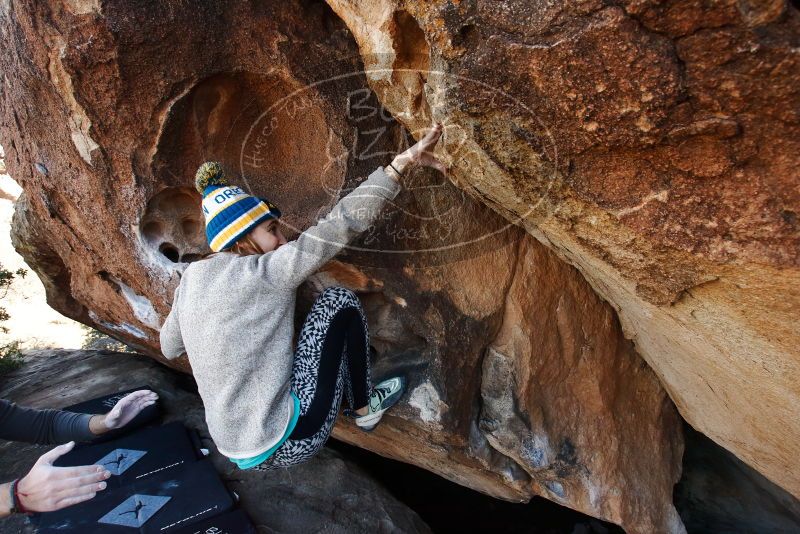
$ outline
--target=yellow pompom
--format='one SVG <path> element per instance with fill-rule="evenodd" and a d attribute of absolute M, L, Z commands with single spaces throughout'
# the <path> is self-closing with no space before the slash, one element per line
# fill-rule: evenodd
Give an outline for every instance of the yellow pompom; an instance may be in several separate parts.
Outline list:
<path fill-rule="evenodd" d="M 223 186 L 228 185 L 227 178 L 224 170 L 222 166 L 219 162 L 205 162 L 197 170 L 195 178 L 195 186 L 199 193 L 203 194 L 205 188 L 211 185 L 216 185 Z"/>

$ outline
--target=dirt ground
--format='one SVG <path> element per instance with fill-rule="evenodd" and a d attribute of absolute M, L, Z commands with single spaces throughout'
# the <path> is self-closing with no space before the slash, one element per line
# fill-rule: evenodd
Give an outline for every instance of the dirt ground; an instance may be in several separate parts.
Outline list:
<path fill-rule="evenodd" d="M 12 247 L 10 236 L 10 226 L 14 208 L 14 201 L 21 192 L 21 188 L 12 178 L 5 174 L 0 174 L 0 265 L 13 272 L 20 268 L 28 269 L 28 275 L 24 278 L 16 277 L 7 292 L 0 291 L 0 307 L 5 308 L 10 315 L 10 319 L 0 324 L 9 329 L 7 333 L 0 332 L 0 347 L 14 341 L 20 341 L 20 349 L 51 348 L 78 349 L 82 348 L 87 330 L 78 323 L 61 315 L 47 305 L 44 288 L 38 277 L 24 262 L 22 258 Z"/>

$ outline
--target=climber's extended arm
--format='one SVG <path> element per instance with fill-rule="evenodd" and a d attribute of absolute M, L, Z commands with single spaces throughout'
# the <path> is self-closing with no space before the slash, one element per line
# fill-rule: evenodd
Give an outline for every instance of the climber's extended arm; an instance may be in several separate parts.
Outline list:
<path fill-rule="evenodd" d="M 402 188 L 400 183 L 388 175 L 382 167 L 378 167 L 366 180 L 339 201 L 333 208 L 328 215 L 302 233 L 298 238 L 266 254 L 252 256 L 253 261 L 257 262 L 257 268 L 271 285 L 288 289 L 294 289 L 340 251 L 355 237 L 369 228 L 378 218 L 387 202 L 393 200 Z"/>
<path fill-rule="evenodd" d="M 379 217 L 386 203 L 393 200 L 402 188 L 401 181 L 404 175 L 403 171 L 411 165 L 420 165 L 434 168 L 444 173 L 449 169 L 433 155 L 433 150 L 443 131 L 443 125 L 437 122 L 418 142 L 394 158 L 391 164 L 385 168 L 380 166 L 361 184 L 338 202 L 327 216 L 301 234 L 299 238 L 266 254 L 252 256 L 255 266 L 272 286 L 292 290 L 299 286 L 304 280 L 337 254 L 352 239 L 369 228 Z"/>

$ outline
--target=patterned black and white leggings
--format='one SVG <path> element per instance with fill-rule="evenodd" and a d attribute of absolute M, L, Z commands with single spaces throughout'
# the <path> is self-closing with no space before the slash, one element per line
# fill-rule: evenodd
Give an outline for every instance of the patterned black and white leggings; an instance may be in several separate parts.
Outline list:
<path fill-rule="evenodd" d="M 369 359 L 369 339 L 366 318 L 358 297 L 351 291 L 342 287 L 328 287 L 317 297 L 301 329 L 294 357 L 292 383 L 292 388 L 300 401 L 300 414 L 296 426 L 286 441 L 266 460 L 253 469 L 267 470 L 294 465 L 307 461 L 320 450 L 330 436 L 340 407 L 343 392 L 347 395 L 349 408 L 356 409 L 367 405 L 371 386 Z"/>

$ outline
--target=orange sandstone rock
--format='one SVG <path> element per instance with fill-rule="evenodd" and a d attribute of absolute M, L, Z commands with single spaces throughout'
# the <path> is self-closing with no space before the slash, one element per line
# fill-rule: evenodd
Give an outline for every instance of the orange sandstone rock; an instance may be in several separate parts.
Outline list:
<path fill-rule="evenodd" d="M 795 495 L 800 494 L 796 463 L 799 432 L 797 371 L 798 248 L 796 10 L 783 2 L 728 3 L 711 13 L 689 1 L 674 7 L 646 1 L 610 7 L 595 1 L 542 5 L 519 2 L 407 3 L 403 8 L 392 1 L 260 4 L 153 2 L 138 4 L 20 0 L 0 8 L 3 82 L 0 134 L 9 172 L 24 188 L 15 219 L 14 243 L 45 282 L 51 305 L 158 358 L 158 331 L 183 268 L 205 251 L 197 195 L 190 189 L 194 169 L 206 158 L 224 161 L 252 193 L 267 196 L 284 210 L 289 234 L 295 234 L 326 213 L 337 199 L 438 119 L 447 125 L 439 153 L 454 169 L 449 180 L 431 171 L 414 172 L 395 206 L 300 294 L 306 307 L 316 287 L 348 282 L 361 291 L 377 353 L 375 376 L 402 368 L 410 375 L 409 397 L 370 435 L 340 424 L 336 436 L 422 467 L 492 495 L 517 501 L 540 495 L 639 532 L 684 530 L 670 501 L 683 445 L 675 404 L 687 421 Z"/>

